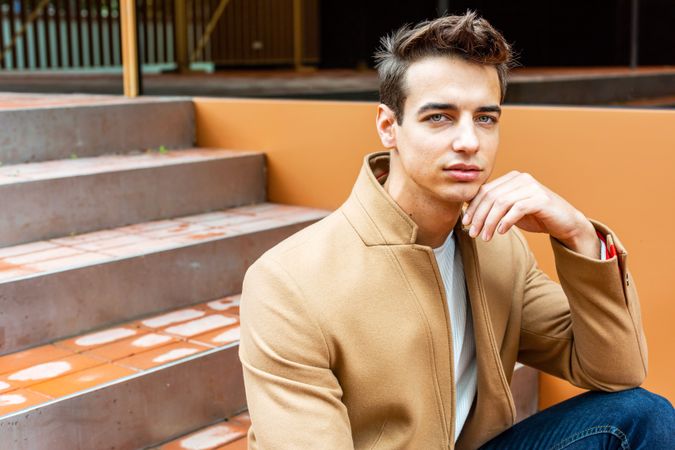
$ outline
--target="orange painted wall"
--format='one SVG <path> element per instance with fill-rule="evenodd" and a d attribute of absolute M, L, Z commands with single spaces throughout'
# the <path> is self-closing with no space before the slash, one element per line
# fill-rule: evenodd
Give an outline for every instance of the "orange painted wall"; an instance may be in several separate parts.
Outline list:
<path fill-rule="evenodd" d="M 675 276 L 672 259 L 675 254 L 675 239 L 670 237 L 675 218 L 675 111 L 506 106 L 501 124 L 501 145 L 494 177 L 514 169 L 529 172 L 546 185 L 567 199 L 588 216 L 609 224 L 618 234 L 629 252 L 628 260 L 640 293 L 649 349 L 649 375 L 644 386 L 675 402 L 675 357 L 672 348 L 675 343 Z M 374 127 L 375 103 L 363 103 L 218 99 L 195 99 L 198 146 L 262 150 L 268 155 L 269 177 L 269 197 L 271 201 L 333 209 L 345 199 L 359 170 L 364 154 L 381 149 Z M 540 402 L 543 408 L 579 391 L 564 381 L 542 375 Z M 529 235 L 529 240 L 543 269 L 554 276 L 555 270 L 547 238 L 542 235 Z"/>

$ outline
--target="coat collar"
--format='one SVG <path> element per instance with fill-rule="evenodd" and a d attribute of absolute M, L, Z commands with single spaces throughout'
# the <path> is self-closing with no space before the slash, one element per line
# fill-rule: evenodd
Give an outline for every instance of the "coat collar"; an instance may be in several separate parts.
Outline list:
<path fill-rule="evenodd" d="M 356 231 L 367 246 L 386 245 L 402 245 L 415 243 L 418 227 L 414 222 L 395 202 L 384 189 L 377 178 L 385 177 L 389 170 L 389 152 L 378 152 L 366 156 L 357 180 L 350 196 L 343 206 L 343 211 Z"/>
<path fill-rule="evenodd" d="M 388 245 L 410 245 L 416 243 L 418 228 L 417 224 L 400 207 L 385 190 L 382 183 L 389 171 L 389 165 L 390 159 L 389 152 L 379 152 L 366 155 L 358 177 L 350 196 L 342 208 L 347 218 L 367 246 Z M 467 239 L 468 236 L 461 226 L 461 215 L 455 228 L 455 233 L 459 239 Z"/>

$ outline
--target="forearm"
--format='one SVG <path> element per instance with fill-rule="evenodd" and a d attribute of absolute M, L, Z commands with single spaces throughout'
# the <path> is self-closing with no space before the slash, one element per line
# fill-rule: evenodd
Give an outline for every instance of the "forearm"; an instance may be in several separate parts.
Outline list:
<path fill-rule="evenodd" d="M 575 367 L 594 381 L 598 388 L 615 389 L 640 384 L 646 373 L 646 345 L 640 317 L 640 305 L 635 285 L 629 281 L 630 277 L 626 265 L 626 254 L 622 247 L 618 256 L 604 261 L 598 259 L 600 245 L 594 228 L 594 239 L 598 246 L 590 256 L 579 253 L 553 242 L 556 265 L 561 284 L 569 303 L 573 340 L 570 367 Z M 599 231 L 603 234 L 612 234 L 609 230 L 598 223 Z"/>

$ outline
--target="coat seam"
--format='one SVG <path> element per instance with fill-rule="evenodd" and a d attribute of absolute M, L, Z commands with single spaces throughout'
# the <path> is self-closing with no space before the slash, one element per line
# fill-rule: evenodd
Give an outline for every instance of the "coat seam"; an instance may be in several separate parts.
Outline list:
<path fill-rule="evenodd" d="M 492 348 L 492 358 L 496 366 L 502 386 L 505 392 L 510 407 L 509 410 L 511 418 L 511 423 L 514 423 L 516 419 L 514 411 L 516 408 L 510 393 L 510 388 L 506 380 L 503 368 L 499 371 L 501 362 L 494 353 L 499 353 L 495 345 L 495 340 L 488 311 L 485 292 L 480 275 L 480 269 L 478 265 L 478 257 L 474 242 L 472 242 L 474 250 L 474 256 L 473 260 L 480 296 L 481 294 L 481 302 L 483 305 L 483 319 L 485 322 L 490 341 L 489 343 Z"/>

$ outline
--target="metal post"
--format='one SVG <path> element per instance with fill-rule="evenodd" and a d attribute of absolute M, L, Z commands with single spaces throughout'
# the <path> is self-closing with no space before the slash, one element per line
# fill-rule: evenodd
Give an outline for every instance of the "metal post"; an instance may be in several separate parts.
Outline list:
<path fill-rule="evenodd" d="M 179 73 L 183 73 L 188 72 L 190 67 L 188 45 L 188 32 L 187 11 L 186 0 L 175 0 L 174 7 L 174 16 L 176 59 L 177 69 Z"/>
<path fill-rule="evenodd" d="M 136 0 L 121 0 L 120 5 L 121 38 L 122 42 L 122 54 L 124 89 L 124 95 L 132 98 L 140 95 L 140 68 L 138 54 L 137 25 L 136 18 Z"/>
<path fill-rule="evenodd" d="M 638 51 L 639 19 L 639 0 L 631 0 L 631 13 L 630 46 L 630 67 L 633 69 L 637 68 L 638 62 Z"/>

